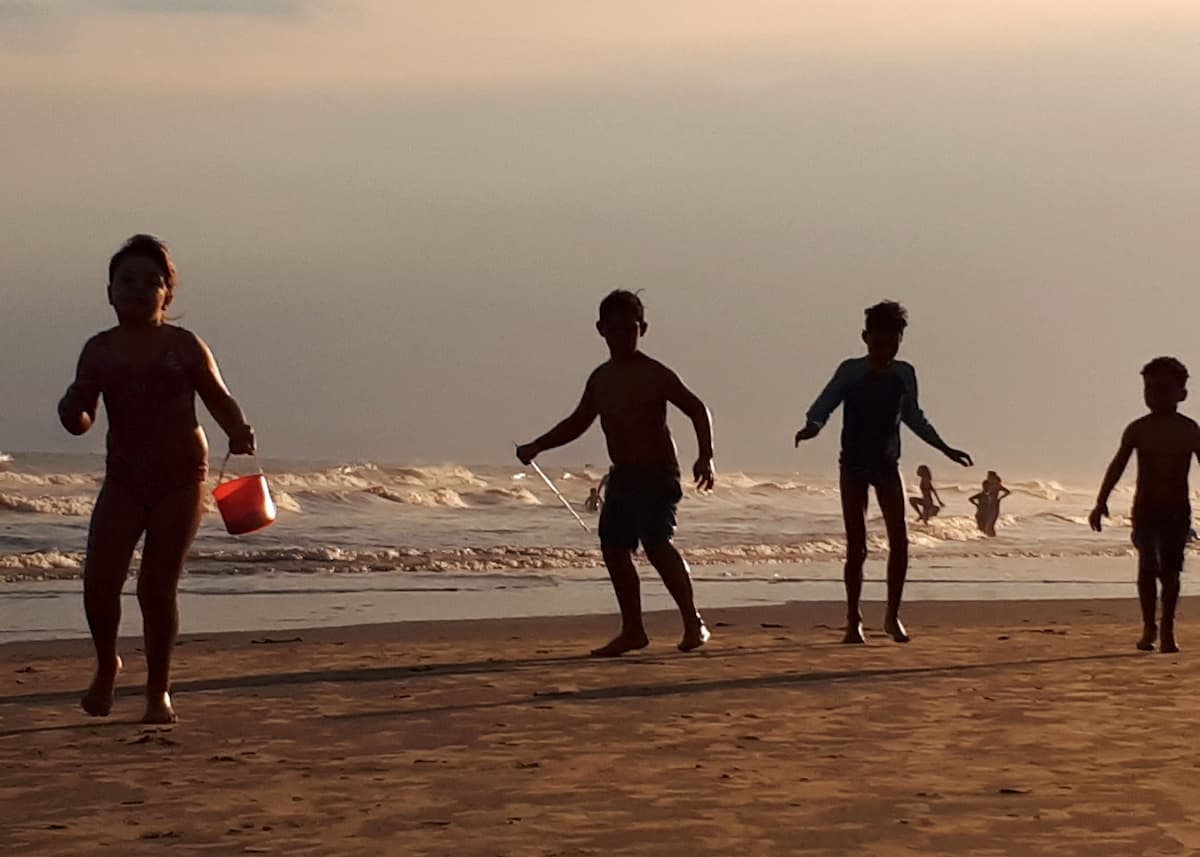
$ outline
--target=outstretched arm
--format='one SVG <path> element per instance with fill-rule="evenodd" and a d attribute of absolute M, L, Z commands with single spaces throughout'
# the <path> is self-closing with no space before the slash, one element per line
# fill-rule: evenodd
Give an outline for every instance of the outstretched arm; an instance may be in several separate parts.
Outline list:
<path fill-rule="evenodd" d="M 951 447 L 943 440 L 924 414 L 919 404 L 917 383 L 915 373 L 909 369 L 903 373 L 903 379 L 908 389 L 902 403 L 901 417 L 903 422 L 921 439 L 934 448 L 940 451 L 950 459 L 964 466 L 971 466 L 973 462 L 969 454 Z M 901 365 L 907 368 L 907 363 Z"/>
<path fill-rule="evenodd" d="M 100 349 L 98 337 L 94 337 L 85 344 L 77 364 L 76 376 L 58 404 L 58 413 L 60 422 L 67 431 L 73 435 L 82 435 L 90 429 L 94 422 L 99 402 L 100 390 L 99 375 Z"/>
<path fill-rule="evenodd" d="M 796 433 L 794 441 L 796 447 L 801 442 L 815 437 L 819 434 L 833 412 L 843 402 L 853 371 L 853 363 L 845 360 L 837 369 L 831 379 L 806 412 L 806 425 Z"/>
<path fill-rule="evenodd" d="M 195 380 L 197 391 L 206 407 L 229 438 L 229 450 L 231 454 L 251 454 L 255 452 L 255 438 L 253 428 L 247 423 L 243 410 L 233 397 L 223 380 L 212 352 L 199 337 L 195 337 L 197 352 L 195 370 Z"/>
<path fill-rule="evenodd" d="M 693 468 L 693 474 L 698 488 L 702 490 L 712 490 L 715 479 L 713 468 L 713 434 L 711 414 L 706 406 L 682 381 L 674 372 L 668 372 L 666 398 L 683 412 L 691 420 L 696 434 L 698 449 L 697 459 Z"/>
<path fill-rule="evenodd" d="M 1095 506 L 1089 516 L 1089 523 L 1092 529 L 1099 533 L 1102 528 L 1102 519 L 1109 514 L 1107 504 L 1112 491 L 1122 476 L 1134 449 L 1136 444 L 1134 426 L 1130 425 L 1123 433 L 1118 450 L 1106 471 L 1097 499 Z"/>
<path fill-rule="evenodd" d="M 519 460 L 527 465 L 542 452 L 565 445 L 577 439 L 591 426 L 598 414 L 594 399 L 593 380 L 589 378 L 580 401 L 575 410 L 566 418 L 532 442 L 517 447 L 516 453 Z"/>

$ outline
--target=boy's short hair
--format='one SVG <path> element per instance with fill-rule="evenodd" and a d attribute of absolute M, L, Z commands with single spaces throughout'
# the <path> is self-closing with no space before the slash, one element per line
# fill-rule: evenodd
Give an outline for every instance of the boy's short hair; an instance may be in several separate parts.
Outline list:
<path fill-rule="evenodd" d="M 1189 376 L 1186 366 L 1178 359 L 1168 356 L 1160 356 L 1150 361 L 1142 368 L 1141 373 L 1143 377 L 1157 377 L 1169 379 L 1177 383 L 1181 388 L 1186 386 Z"/>
<path fill-rule="evenodd" d="M 865 309 L 865 330 L 870 331 L 875 331 L 901 334 L 905 331 L 908 321 L 906 309 L 898 302 L 887 300 Z"/>
<path fill-rule="evenodd" d="M 165 243 L 155 236 L 148 234 L 138 234 L 129 238 L 111 258 L 108 269 L 110 285 L 117 267 L 127 258 L 134 256 L 146 258 L 156 263 L 161 268 L 165 285 L 169 293 L 173 293 L 176 283 L 176 270 L 168 249 Z"/>
<path fill-rule="evenodd" d="M 608 316 L 619 314 L 631 315 L 640 323 L 644 322 L 645 311 L 643 303 L 638 293 L 622 289 L 618 289 L 609 293 L 601 302 L 599 308 L 599 319 L 603 320 Z"/>

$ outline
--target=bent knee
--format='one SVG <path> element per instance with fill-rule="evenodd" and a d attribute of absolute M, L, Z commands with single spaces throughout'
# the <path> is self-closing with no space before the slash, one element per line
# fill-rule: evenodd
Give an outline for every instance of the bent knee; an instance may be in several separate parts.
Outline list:
<path fill-rule="evenodd" d="M 142 574 L 138 577 L 137 590 L 138 602 L 143 604 L 156 603 L 173 603 L 177 597 L 178 589 L 178 576 L 167 576 L 159 577 Z"/>

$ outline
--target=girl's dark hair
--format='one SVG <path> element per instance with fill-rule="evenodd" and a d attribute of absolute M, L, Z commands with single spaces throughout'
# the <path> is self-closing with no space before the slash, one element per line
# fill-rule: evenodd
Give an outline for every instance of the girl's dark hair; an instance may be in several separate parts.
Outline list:
<path fill-rule="evenodd" d="M 876 331 L 892 333 L 903 333 L 907 326 L 908 321 L 906 309 L 897 302 L 888 300 L 865 309 L 865 329 L 869 331 Z"/>
<path fill-rule="evenodd" d="M 137 234 L 128 239 L 109 260 L 108 275 L 110 285 L 117 267 L 127 258 L 135 256 L 149 259 L 154 262 L 161 268 L 165 285 L 169 295 L 173 295 L 177 280 L 176 270 L 166 244 L 158 238 L 149 234 Z"/>
<path fill-rule="evenodd" d="M 639 323 L 644 322 L 645 309 L 640 297 L 637 293 L 622 289 L 611 291 L 601 302 L 599 308 L 599 317 L 601 321 L 607 316 L 617 314 L 625 314 L 632 315 Z"/>

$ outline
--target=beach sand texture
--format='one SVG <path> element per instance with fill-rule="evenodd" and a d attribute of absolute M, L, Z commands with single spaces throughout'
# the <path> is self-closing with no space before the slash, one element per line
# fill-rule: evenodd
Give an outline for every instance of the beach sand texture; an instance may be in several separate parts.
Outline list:
<path fill-rule="evenodd" d="M 837 604 L 712 610 L 713 643 L 700 655 L 674 653 L 678 621 L 668 613 L 651 616 L 652 648 L 614 661 L 580 657 L 614 630 L 612 616 L 431 623 L 185 638 L 176 654 L 175 701 L 183 722 L 170 729 L 140 727 L 142 666 L 133 640 L 124 646 L 127 669 L 114 712 L 107 720 L 88 720 L 75 705 L 91 669 L 87 641 L 13 643 L 0 649 L 0 854 L 14 855 L 265 854 L 314 855 L 848 855 L 1168 855 L 1200 853 L 1200 766 L 1194 725 L 1200 718 L 1200 673 L 1183 616 L 1180 656 L 1138 653 L 1136 605 L 1128 601 L 915 603 L 905 612 L 915 640 L 905 647 L 878 635 L 879 605 L 868 605 L 869 646 L 840 646 Z"/>

